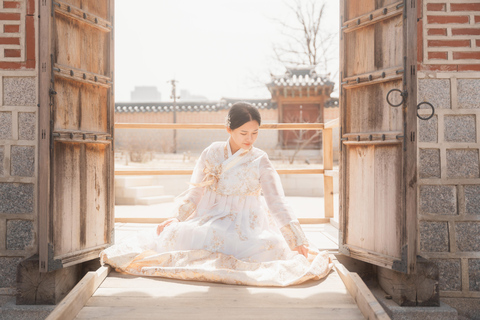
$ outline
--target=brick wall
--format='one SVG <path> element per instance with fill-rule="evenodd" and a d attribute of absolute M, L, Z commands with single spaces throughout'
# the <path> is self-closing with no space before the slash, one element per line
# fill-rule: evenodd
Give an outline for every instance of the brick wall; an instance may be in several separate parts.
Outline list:
<path fill-rule="evenodd" d="M 480 167 L 479 160 L 480 138 L 480 72 L 474 72 L 480 70 L 480 2 L 451 0 L 449 1 L 425 0 L 419 1 L 418 48 L 418 102 L 428 101 L 435 106 L 435 116 L 427 121 L 418 120 L 418 180 L 419 254 L 437 262 L 440 270 L 440 293 L 447 303 L 456 304 L 453 298 L 458 297 L 480 298 Z M 430 114 L 427 108 L 418 112 L 424 115 Z"/>
<path fill-rule="evenodd" d="M 37 232 L 36 190 L 37 180 L 37 124 L 38 112 L 37 108 L 36 39 L 37 19 L 35 15 L 35 1 L 31 0 L 5 1 L 0 1 L 0 294 L 15 294 L 16 267 L 21 260 L 37 252 L 36 236 Z"/>
<path fill-rule="evenodd" d="M 422 6 L 419 6 L 421 20 L 418 25 L 419 42 L 418 48 L 419 70 L 444 71 L 480 71 L 480 3 L 475 1 L 435 0 L 424 0 Z"/>

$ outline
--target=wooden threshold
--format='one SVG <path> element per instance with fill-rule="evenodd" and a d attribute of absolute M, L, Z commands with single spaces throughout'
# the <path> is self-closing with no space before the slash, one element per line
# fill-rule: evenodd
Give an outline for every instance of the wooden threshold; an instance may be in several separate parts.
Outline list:
<path fill-rule="evenodd" d="M 358 274 L 349 271 L 340 263 L 335 258 L 334 263 L 334 267 L 340 276 L 350 294 L 355 301 L 360 310 L 366 319 L 372 320 L 374 319 L 385 320 L 389 320 L 391 319 Z"/>
<path fill-rule="evenodd" d="M 164 218 L 158 217 L 159 218 L 153 217 L 116 217 L 115 220 L 116 223 L 161 223 L 167 220 L 169 218 L 162 217 Z M 302 224 L 323 224 L 330 223 L 330 218 L 298 218 L 299 222 Z"/>
<path fill-rule="evenodd" d="M 100 285 L 111 271 L 111 267 L 104 266 L 95 271 L 88 272 L 82 279 L 55 308 L 45 320 L 69 320 L 74 319 Z"/>

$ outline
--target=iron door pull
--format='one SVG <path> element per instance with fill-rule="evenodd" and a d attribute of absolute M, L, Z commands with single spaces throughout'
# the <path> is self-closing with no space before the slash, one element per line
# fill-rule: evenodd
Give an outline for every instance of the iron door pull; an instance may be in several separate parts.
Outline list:
<path fill-rule="evenodd" d="M 417 117 L 422 120 L 428 120 L 432 118 L 435 112 L 435 110 L 432 104 L 428 102 L 422 102 L 417 105 Z M 418 112 L 419 109 L 422 104 L 426 104 L 430 107 L 432 111 L 431 115 L 425 118 L 419 115 Z"/>
<path fill-rule="evenodd" d="M 391 89 L 387 94 L 386 99 L 388 104 L 393 107 L 398 107 L 404 103 L 405 102 L 405 98 L 408 96 L 408 92 L 407 91 L 403 91 L 403 92 L 399 89 Z M 399 92 L 402 98 L 401 102 L 397 104 L 393 104 L 389 99 L 390 95 L 392 92 Z"/>

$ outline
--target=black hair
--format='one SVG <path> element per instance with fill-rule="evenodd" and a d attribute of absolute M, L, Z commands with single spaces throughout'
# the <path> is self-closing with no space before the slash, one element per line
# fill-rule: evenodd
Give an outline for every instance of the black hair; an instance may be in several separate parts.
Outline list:
<path fill-rule="evenodd" d="M 235 102 L 229 111 L 227 118 L 227 125 L 232 131 L 240 127 L 246 123 L 253 120 L 257 121 L 260 126 L 261 124 L 261 117 L 259 112 L 257 108 L 256 108 L 251 104 L 247 102 Z"/>

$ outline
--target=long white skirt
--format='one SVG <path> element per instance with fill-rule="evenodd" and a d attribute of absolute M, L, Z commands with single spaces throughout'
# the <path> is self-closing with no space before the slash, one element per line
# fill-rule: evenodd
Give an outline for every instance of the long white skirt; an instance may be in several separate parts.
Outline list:
<path fill-rule="evenodd" d="M 103 251 L 101 255 L 102 261 L 112 266 L 118 271 L 136 275 L 166 277 L 168 278 L 260 286 L 286 286 L 301 283 L 310 279 L 321 279 L 329 273 L 333 265 L 327 252 L 320 252 L 310 244 L 308 258 L 290 249 L 277 226 L 269 213 L 263 197 L 256 195 L 239 196 L 235 195 L 225 196 L 208 190 L 200 202 L 195 213 L 186 221 L 172 223 L 157 237 L 155 228 L 145 234 L 113 246 Z"/>

